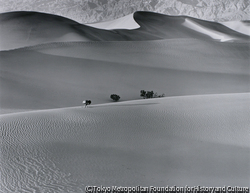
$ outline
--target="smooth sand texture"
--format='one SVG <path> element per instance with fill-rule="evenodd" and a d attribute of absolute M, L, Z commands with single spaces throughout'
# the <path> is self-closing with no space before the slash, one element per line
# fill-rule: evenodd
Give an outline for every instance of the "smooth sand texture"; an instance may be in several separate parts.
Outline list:
<path fill-rule="evenodd" d="M 12 51 L 0 52 L 0 59 L 1 76 L 0 87 L 1 108 L 9 111 L 9 109 L 25 109 L 40 109 L 64 107 L 79 106 L 84 99 L 91 99 L 93 104 L 111 102 L 110 95 L 114 93 L 121 95 L 121 101 L 127 100 L 140 99 L 140 89 L 152 90 L 160 94 L 164 93 L 168 96 L 246 92 L 250 92 L 249 81 L 250 83 L 249 60 L 249 44 L 221 43 L 216 43 L 191 39 L 177 39 L 173 40 L 169 40 L 137 42 L 97 42 L 59 43 Z"/>
<path fill-rule="evenodd" d="M 133 17 L 133 14 L 130 14 L 125 16 L 114 20 L 108 21 L 103 22 L 95 23 L 86 24 L 86 25 L 97 28 L 102 29 L 108 29 L 106 30 L 115 29 L 136 29 L 140 27 L 136 22 Z"/>
<path fill-rule="evenodd" d="M 210 29 L 198 24 L 195 22 L 189 19 L 185 19 L 185 22 L 182 24 L 185 26 L 196 31 L 207 35 L 216 40 L 220 40 L 222 42 L 231 41 L 235 40 L 235 38 L 231 36 L 224 33 L 219 32 L 213 29 Z"/>
<path fill-rule="evenodd" d="M 135 21 L 141 28 L 131 30 L 125 29 L 107 30 L 94 28 L 86 25 L 81 24 L 66 18 L 54 15 L 34 12 L 13 12 L 11 13 L 4 13 L 0 14 L 0 30 L 1 35 L 0 44 L 0 50 L 7 50 L 40 44 L 42 43 L 80 41 L 126 41 L 128 40 L 133 41 L 156 40 L 164 39 L 187 38 L 193 38 L 205 40 L 210 40 L 215 38 L 208 35 L 212 30 L 215 34 L 222 33 L 226 36 L 230 36 L 230 40 L 239 41 L 249 41 L 249 36 L 234 31 L 218 23 L 205 21 L 183 16 L 170 16 L 148 12 L 136 12 L 133 16 Z M 195 24 L 190 26 L 190 22 L 187 26 L 184 25 L 187 18 Z M 131 18 L 125 18 L 124 20 L 120 19 L 121 22 L 128 21 L 130 26 Z M 116 27 L 118 22 L 114 22 Z M 198 25 L 201 30 L 197 30 Z"/>
<path fill-rule="evenodd" d="M 78 25 L 78 23 L 68 19 L 58 16 L 41 13 L 29 12 L 15 12 L 11 13 L 4 13 L 0 14 L 0 29 L 1 35 L 0 46 L 1 50 L 7 50 L 20 47 L 34 45 L 41 43 L 56 42 L 66 41 L 70 38 L 70 41 L 88 41 L 88 38 L 82 34 L 76 29 L 73 27 Z"/>
<path fill-rule="evenodd" d="M 234 21 L 222 22 L 223 25 L 227 26 L 227 27 L 243 34 L 245 34 L 249 36 L 250 36 L 250 21 L 248 20 L 246 21 Z"/>
<path fill-rule="evenodd" d="M 1 171 L 2 191 L 41 191 L 66 192 L 70 190 L 74 192 L 80 192 L 84 185 L 141 185 L 145 186 L 154 185 L 162 186 L 171 185 L 189 185 L 222 186 L 226 185 L 235 186 L 249 186 L 250 165 L 249 158 L 250 138 L 249 134 L 250 94 L 224 94 L 219 95 L 189 96 L 142 100 L 90 106 L 88 109 L 79 107 L 11 114 L 1 116 Z"/>
<path fill-rule="evenodd" d="M 190 186 L 249 186 L 250 177 L 250 137 L 249 133 L 250 123 L 250 86 L 249 37 L 229 29 L 221 24 L 188 18 L 190 22 L 185 24 L 186 16 L 174 17 L 146 12 L 135 12 L 134 19 L 141 27 L 133 30 L 124 29 L 110 30 L 95 29 L 57 16 L 21 12 L 8 14 L 0 18 L 5 27 L 0 29 L 3 33 L 4 49 L 15 49 L 0 52 L 0 192 L 77 192 L 84 192 L 85 185 L 122 186 L 165 186 L 169 185 Z M 141 99 L 139 94 L 142 89 L 155 91 L 159 94 L 165 93 L 167 98 Z M 234 42 L 221 42 L 208 35 L 220 34 L 222 38 L 228 37 L 233 38 Z M 80 107 L 82 100 L 91 99 L 93 103 L 87 108 Z M 120 102 L 112 102 L 109 96 L 114 93 L 121 96 Z M 15 30 L 12 35 L 8 30 Z"/>

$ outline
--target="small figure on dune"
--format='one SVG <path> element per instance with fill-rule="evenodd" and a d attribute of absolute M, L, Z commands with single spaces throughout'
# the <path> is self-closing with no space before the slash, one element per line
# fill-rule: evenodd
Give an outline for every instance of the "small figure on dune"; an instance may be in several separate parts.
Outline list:
<path fill-rule="evenodd" d="M 87 105 L 89 105 L 91 104 L 91 100 L 85 100 L 82 102 L 86 109 Z"/>

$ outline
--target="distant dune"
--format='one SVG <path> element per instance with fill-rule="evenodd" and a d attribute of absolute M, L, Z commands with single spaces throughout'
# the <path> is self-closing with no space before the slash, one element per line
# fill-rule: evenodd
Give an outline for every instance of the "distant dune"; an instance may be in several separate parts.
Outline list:
<path fill-rule="evenodd" d="M 246 92 L 250 91 L 249 83 L 250 79 L 249 66 L 249 37 L 230 29 L 219 23 L 205 21 L 183 16 L 170 16 L 148 12 L 137 12 L 132 15 L 113 21 L 108 22 L 108 28 L 113 30 L 99 29 L 81 24 L 63 17 L 48 14 L 33 12 L 11 12 L 0 14 L 1 49 L 10 51 L 0 51 L 0 59 L 1 79 L 0 83 L 1 113 L 16 112 L 24 110 L 77 106 L 83 99 L 92 99 L 94 104 L 110 102 L 109 96 L 113 93 L 121 94 L 121 100 L 139 99 L 139 90 L 144 89 L 153 90 L 159 94 L 164 93 L 169 96 Z M 121 24 L 126 24 L 124 29 L 114 29 L 117 27 L 121 28 Z M 141 27 L 132 29 L 136 23 Z M 95 24 L 101 28 L 102 24 Z"/>
<path fill-rule="evenodd" d="M 214 39 L 219 40 L 222 42 L 228 41 L 232 41 L 237 40 L 236 38 L 232 36 L 225 33 L 220 32 L 216 30 L 208 28 L 204 26 L 197 23 L 196 22 L 189 19 L 186 19 L 184 23 L 182 24 L 185 26 L 196 31 L 204 34 L 209 36 Z"/>
<path fill-rule="evenodd" d="M 98 29 L 78 23 L 69 19 L 54 15 L 35 12 L 11 12 L 0 14 L 0 21 L 1 43 L 0 41 L 1 50 L 6 50 L 29 46 L 35 45 L 43 43 L 56 42 L 83 41 L 133 41 L 154 40 L 180 38 L 213 39 L 221 41 L 221 39 L 229 41 L 244 41 L 249 40 L 249 36 L 234 31 L 218 23 L 204 21 L 184 16 L 170 16 L 149 12 L 138 12 L 134 13 L 134 20 L 141 28 L 131 30 L 125 29 L 114 29 L 115 27 L 121 28 L 119 22 L 128 23 L 128 27 L 131 23 L 131 18 L 130 17 L 113 22 L 109 28 L 114 30 Z M 212 30 L 213 34 L 221 34 L 218 36 L 210 35 Z M 192 24 L 186 22 L 187 17 Z M 197 30 L 197 25 L 199 26 L 199 30 Z"/>
<path fill-rule="evenodd" d="M 1 49 L 10 49 L 38 44 L 51 42 L 66 41 L 69 39 L 71 41 L 86 41 L 89 39 L 82 34 L 75 28 L 79 24 L 73 21 L 59 16 L 51 15 L 43 13 L 29 12 L 11 12 L 9 13 L 4 13 L 0 15 L 1 42 L 0 43 Z"/>
<path fill-rule="evenodd" d="M 129 14 L 129 15 L 113 20 L 109 21 L 94 23 L 86 24 L 86 25 L 97 28 L 101 29 L 105 29 L 109 30 L 114 29 L 136 29 L 140 27 L 136 21 L 135 22 L 133 15 L 135 14 Z"/>
<path fill-rule="evenodd" d="M 245 35 L 234 25 L 230 25 L 231 29 L 222 24 L 200 20 L 184 16 L 171 16 L 147 12 L 137 12 L 133 15 L 103 24 L 83 25 L 63 17 L 35 12 L 13 12 L 0 14 L 1 49 L 0 54 L 0 154 L 0 192 L 51 192 L 55 193 L 68 192 L 83 193 L 86 185 L 121 186 L 200 186 L 248 186 L 250 173 L 249 151 L 250 145 L 249 131 L 250 121 L 250 89 L 249 36 Z M 160 94 L 165 93 L 166 98 L 142 99 L 139 94 L 142 89 Z M 87 108 L 81 108 L 82 100 L 91 99 L 93 103 Z M 110 94 L 117 94 L 121 96 L 119 103 L 110 100 Z"/>
<path fill-rule="evenodd" d="M 94 104 L 111 102 L 109 96 L 113 93 L 119 94 L 122 100 L 140 99 L 140 89 L 153 90 L 159 94 L 164 93 L 168 96 L 246 92 L 250 92 L 249 81 L 250 83 L 249 62 L 249 44 L 245 44 L 210 42 L 192 39 L 173 39 L 171 40 L 148 41 L 95 42 L 61 43 L 47 44 L 23 49 L 0 52 L 0 61 L 1 75 L 0 88 L 1 108 L 8 112 L 12 109 L 13 111 L 23 109 L 38 109 L 77 106 L 85 99 L 91 99 Z"/>
<path fill-rule="evenodd" d="M 186 15 L 191 17 L 200 18 L 204 20 L 217 21 L 221 21 L 244 20 L 249 19 L 249 4 L 248 0 L 182 0 L 90 0 L 86 1 L 78 0 L 62 0 L 64 1 L 56 0 L 27 0 L 23 1 L 11 0 L 0 0 L 0 12 L 3 12 L 21 10 L 30 11 L 30 10 L 55 14 L 65 16 L 81 23 L 85 23 L 107 21 L 122 17 L 125 15 L 130 14 L 137 10 L 146 10 L 171 15 Z"/>
<path fill-rule="evenodd" d="M 249 20 L 247 21 L 234 21 L 222 22 L 222 24 L 233 30 L 241 33 L 250 36 L 250 22 Z"/>
<path fill-rule="evenodd" d="M 98 105 L 93 105 L 88 108 L 78 107 L 2 115 L 0 124 L 1 130 L 1 157 L 0 161 L 1 183 L 1 190 L 8 192 L 74 192 L 79 193 L 84 192 L 85 184 L 108 186 L 116 185 L 123 186 L 134 186 L 138 185 L 145 186 L 195 186 L 199 185 L 206 186 L 249 186 L 249 154 L 250 142 L 249 134 L 250 94 L 226 94 L 224 95 L 213 95 L 174 97 L 133 101 Z"/>

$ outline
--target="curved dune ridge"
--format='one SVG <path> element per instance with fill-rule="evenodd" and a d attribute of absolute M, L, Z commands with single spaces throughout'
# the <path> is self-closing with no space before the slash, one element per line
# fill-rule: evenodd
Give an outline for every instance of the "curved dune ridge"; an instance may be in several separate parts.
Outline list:
<path fill-rule="evenodd" d="M 83 25 L 63 17 L 35 12 L 14 12 L 0 14 L 1 49 L 0 54 L 0 127 L 0 192 L 85 192 L 85 185 L 108 186 L 165 186 L 170 185 L 187 186 L 248 186 L 250 173 L 249 151 L 250 147 L 249 125 L 250 103 L 250 89 L 249 36 L 237 32 L 219 23 L 205 21 L 183 16 L 170 16 L 148 12 L 137 12 L 130 16 L 106 23 L 109 27 L 102 29 L 104 24 Z M 165 93 L 165 98 L 141 99 L 140 94 L 141 89 L 152 90 L 160 94 Z M 111 103 L 110 96 L 113 93 L 121 95 L 120 101 Z M 91 99 L 92 103 L 87 109 L 80 106 L 84 99 Z M 121 21 L 126 29 L 121 29 Z"/>
<path fill-rule="evenodd" d="M 249 180 L 249 152 L 250 144 L 249 129 L 250 121 L 249 116 L 250 94 L 232 94 L 174 97 L 133 101 L 117 103 L 94 105 L 87 108 L 78 107 L 20 113 L 5 115 L 1 115 L 1 134 L 2 138 L 1 147 L 1 190 L 7 192 L 33 191 L 42 192 L 81 192 L 86 184 L 102 185 L 106 186 L 117 185 L 122 186 L 149 185 L 161 186 L 172 185 L 183 186 L 187 184 L 191 186 L 199 184 L 210 186 L 228 185 L 233 186 L 248 186 Z"/>
<path fill-rule="evenodd" d="M 121 28 L 121 25 L 130 26 L 132 22 L 134 27 L 134 24 L 129 16 L 109 23 L 111 26 L 107 29 L 112 29 L 112 30 L 99 29 L 78 23 L 69 19 L 54 15 L 35 12 L 12 12 L 0 14 L 0 20 L 1 40 L 0 45 L 2 50 L 6 50 L 35 45 L 43 43 L 58 42 L 81 41 L 133 41 L 154 40 L 180 38 L 193 38 L 213 40 L 234 41 L 244 41 L 249 40 L 249 36 L 234 31 L 218 23 L 204 21 L 184 16 L 170 16 L 149 12 L 138 12 L 134 13 L 133 17 L 139 28 L 130 30 L 126 29 L 113 29 L 118 27 Z M 104 26 L 99 23 L 94 26 Z M 218 38 L 218 33 L 220 34 Z"/>
<path fill-rule="evenodd" d="M 148 41 L 133 42 L 135 41 L 100 42 L 56 43 L 22 49 L 2 52 L 0 54 L 0 70 L 1 68 L 0 95 L 1 101 L 0 105 L 1 109 L 5 109 L 6 112 L 23 110 L 78 106 L 85 99 L 91 99 L 94 104 L 111 102 L 109 96 L 113 93 L 119 94 L 122 100 L 140 99 L 140 89 L 151 90 L 160 94 L 164 93 L 168 96 L 174 96 L 227 93 L 250 92 L 249 87 L 250 78 L 249 69 L 249 44 L 245 44 L 210 42 L 203 41 L 195 39 L 170 39 L 172 40 Z"/>
<path fill-rule="evenodd" d="M 233 30 L 249 36 L 250 36 L 250 21 L 249 20 L 245 21 L 233 21 L 223 22 L 221 23 L 229 28 L 233 29 Z"/>
<path fill-rule="evenodd" d="M 34 12 L 11 12 L 7 13 L 0 14 L 0 20 L 1 40 L 0 44 L 2 49 L 10 49 L 27 46 L 34 45 L 41 43 L 55 42 L 68 41 L 66 40 L 75 41 L 87 41 L 90 39 L 83 35 L 77 28 L 78 23 L 68 19 L 59 16 L 42 13 Z"/>
<path fill-rule="evenodd" d="M 128 15 L 114 20 L 102 22 L 96 23 L 84 24 L 86 25 L 97 28 L 101 29 L 105 29 L 109 30 L 114 29 L 127 29 L 131 30 L 132 29 L 136 29 L 140 27 L 136 21 L 135 22 L 133 15 L 135 14 L 130 14 Z"/>
<path fill-rule="evenodd" d="M 209 36 L 214 39 L 217 39 L 221 41 L 222 42 L 228 41 L 232 41 L 236 39 L 232 36 L 228 35 L 224 33 L 219 32 L 215 30 L 207 28 L 189 19 L 185 19 L 185 22 L 182 24 L 185 26 L 196 31 Z"/>

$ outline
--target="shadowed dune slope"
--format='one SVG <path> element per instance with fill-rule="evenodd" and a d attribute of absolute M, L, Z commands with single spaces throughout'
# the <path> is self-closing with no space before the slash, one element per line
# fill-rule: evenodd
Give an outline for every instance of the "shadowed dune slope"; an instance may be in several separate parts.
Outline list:
<path fill-rule="evenodd" d="M 122 186 L 165 186 L 169 185 L 186 186 L 249 186 L 249 151 L 250 145 L 249 130 L 250 98 L 249 94 L 232 94 L 174 97 L 132 101 L 108 104 L 94 105 L 87 108 L 78 107 L 2 115 L 0 124 L 1 132 L 1 157 L 0 161 L 1 183 L 1 190 L 8 192 L 31 192 L 35 190 L 39 192 L 83 192 L 86 184 L 109 186 L 117 185 Z"/>
<path fill-rule="evenodd" d="M 221 23 L 229 28 L 233 29 L 233 30 L 241 33 L 250 36 L 250 20 L 245 20 L 247 21 L 233 21 L 223 22 Z"/>
<path fill-rule="evenodd" d="M 17 47 L 21 47 L 39 44 L 42 43 L 62 41 L 67 41 L 68 38 L 71 41 L 87 41 L 88 39 L 83 33 L 79 33 L 77 27 L 79 24 L 71 20 L 58 16 L 43 13 L 31 12 L 12 12 L 0 14 L 0 23 L 1 41 L 0 43 L 1 49 L 12 49 Z"/>
<path fill-rule="evenodd" d="M 176 40 L 170 40 L 132 42 L 99 42 L 59 43 L 43 45 L 26 49 L 22 49 L 10 51 L 5 51 L 0 53 L 0 67 L 1 73 L 0 90 L 1 108 L 7 110 L 56 108 L 60 107 L 79 106 L 84 99 L 91 99 L 94 104 L 110 102 L 110 95 L 114 93 L 120 95 L 122 100 L 140 99 L 140 89 L 152 90 L 160 94 L 164 93 L 169 96 L 225 93 L 250 92 L 249 81 L 250 83 L 249 44 L 245 44 L 209 42 L 191 39 Z"/>
<path fill-rule="evenodd" d="M 231 41 L 238 41 L 249 40 L 249 36 L 247 36 L 232 30 L 218 23 L 204 21 L 184 16 L 170 16 L 149 12 L 136 12 L 134 15 L 134 20 L 139 24 L 140 28 L 132 30 L 124 29 L 109 30 L 99 29 L 84 25 L 63 17 L 49 14 L 34 12 L 11 12 L 9 13 L 4 13 L 0 14 L 1 50 L 6 50 L 35 45 L 42 43 L 55 42 L 82 41 L 102 41 L 151 40 L 181 38 L 219 39 L 216 37 L 210 37 L 207 32 L 212 31 L 215 33 L 222 33 L 222 35 L 229 36 Z M 204 30 L 197 30 L 192 26 L 188 25 L 188 26 L 183 25 L 187 18 L 194 22 L 194 26 L 198 26 Z"/>
<path fill-rule="evenodd" d="M 171 16 L 150 12 L 135 12 L 134 17 L 135 21 L 140 25 L 140 29 L 137 30 L 143 33 L 143 32 L 155 34 L 155 35 L 165 39 L 166 38 L 191 38 L 210 39 L 208 35 L 207 36 L 207 31 L 213 31 L 217 33 L 222 33 L 222 34 L 231 36 L 233 38 L 240 40 L 249 40 L 249 36 L 244 35 L 224 26 L 224 25 L 214 22 L 206 21 L 193 18 L 185 16 Z M 201 32 L 196 30 L 190 26 L 190 27 L 183 25 L 187 19 L 195 23 L 195 26 L 199 26 L 204 29 L 205 32 Z"/>

